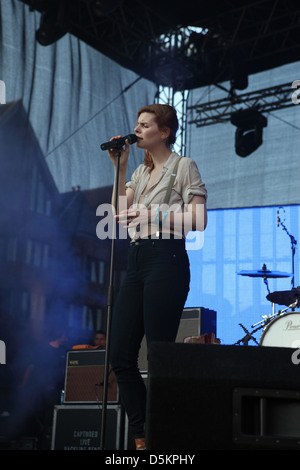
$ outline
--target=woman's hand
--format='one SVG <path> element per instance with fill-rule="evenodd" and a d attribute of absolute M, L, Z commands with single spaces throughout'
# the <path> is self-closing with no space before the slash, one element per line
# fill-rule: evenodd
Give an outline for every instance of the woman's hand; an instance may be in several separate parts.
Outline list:
<path fill-rule="evenodd" d="M 123 228 L 128 228 L 130 225 L 130 228 L 147 225 L 154 222 L 155 218 L 155 211 L 148 210 L 145 206 L 140 207 L 135 207 L 137 208 L 131 207 L 127 210 L 119 211 L 121 212 L 114 217 L 118 219 L 118 223 L 123 224 Z"/>
<path fill-rule="evenodd" d="M 129 143 L 127 139 L 125 142 L 125 149 L 123 146 L 121 149 L 120 163 L 120 167 L 127 167 L 127 163 L 128 161 L 130 144 Z M 113 163 L 114 167 L 116 167 L 117 163 L 117 155 L 116 157 L 117 152 L 116 149 L 108 149 L 108 152 L 109 156 Z M 110 141 L 121 138 L 123 136 L 119 135 L 111 138 Z"/>

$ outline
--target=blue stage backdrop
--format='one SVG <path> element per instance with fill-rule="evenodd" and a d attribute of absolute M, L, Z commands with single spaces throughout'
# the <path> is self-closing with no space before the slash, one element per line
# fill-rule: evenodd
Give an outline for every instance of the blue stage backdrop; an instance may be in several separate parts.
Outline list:
<path fill-rule="evenodd" d="M 250 331 L 252 325 L 262 320 L 262 315 L 272 315 L 273 304 L 266 298 L 268 291 L 263 278 L 255 278 L 238 275 L 238 272 L 246 270 L 261 270 L 264 264 L 272 271 L 292 273 L 292 255 L 290 237 L 283 229 L 281 225 L 277 226 L 277 212 L 279 208 L 279 218 L 290 233 L 298 242 L 300 229 L 300 206 L 287 206 L 282 208 L 272 207 L 242 209 L 210 210 L 208 214 L 208 225 L 204 235 L 204 243 L 202 249 L 188 251 L 191 265 L 191 287 L 185 307 L 203 306 L 217 311 L 217 336 L 223 344 L 233 344 L 245 336 L 240 322 Z M 268 285 L 270 292 L 290 290 L 292 277 L 268 279 Z M 295 288 L 299 285 L 300 264 L 299 259 L 299 251 L 297 248 L 295 258 Z M 259 341 L 262 331 L 260 329 L 254 336 Z M 275 312 L 286 307 L 275 304 Z M 250 340 L 249 345 L 255 345 L 255 341 Z"/>

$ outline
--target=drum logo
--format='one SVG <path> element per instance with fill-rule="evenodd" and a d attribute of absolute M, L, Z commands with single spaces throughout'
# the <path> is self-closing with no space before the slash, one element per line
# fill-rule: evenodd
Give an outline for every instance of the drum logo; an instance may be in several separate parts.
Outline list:
<path fill-rule="evenodd" d="M 292 321 L 290 320 L 286 322 L 286 326 L 285 330 L 300 330 L 300 325 L 298 324 L 294 325 Z"/>
<path fill-rule="evenodd" d="M 292 83 L 291 87 L 297 90 L 292 93 L 292 101 L 294 104 L 298 104 L 300 103 L 299 94 L 299 90 L 297 89 L 300 85 L 300 80 L 296 80 Z"/>

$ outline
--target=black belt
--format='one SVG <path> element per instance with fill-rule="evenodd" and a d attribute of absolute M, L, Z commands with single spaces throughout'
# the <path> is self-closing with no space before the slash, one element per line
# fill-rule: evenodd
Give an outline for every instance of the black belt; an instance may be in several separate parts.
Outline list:
<path fill-rule="evenodd" d="M 137 245 L 141 243 L 145 242 L 149 240 L 155 241 L 156 240 L 173 240 L 184 241 L 185 243 L 185 238 L 179 238 L 178 235 L 177 235 L 170 233 L 169 234 L 160 232 L 157 234 L 152 234 L 145 237 L 140 238 L 131 240 L 130 245 Z M 164 237 L 163 236 L 163 235 L 167 236 L 166 238 Z"/>

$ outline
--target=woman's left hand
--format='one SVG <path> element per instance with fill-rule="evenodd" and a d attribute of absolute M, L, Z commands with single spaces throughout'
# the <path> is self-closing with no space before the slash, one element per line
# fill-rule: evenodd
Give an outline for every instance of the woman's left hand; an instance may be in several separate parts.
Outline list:
<path fill-rule="evenodd" d="M 131 208 L 122 211 L 115 216 L 120 224 L 124 224 L 123 228 L 133 227 L 137 227 L 139 225 L 143 226 L 144 225 L 148 225 L 151 221 L 152 217 L 154 221 L 155 214 L 154 216 L 151 211 L 145 208 Z"/>

